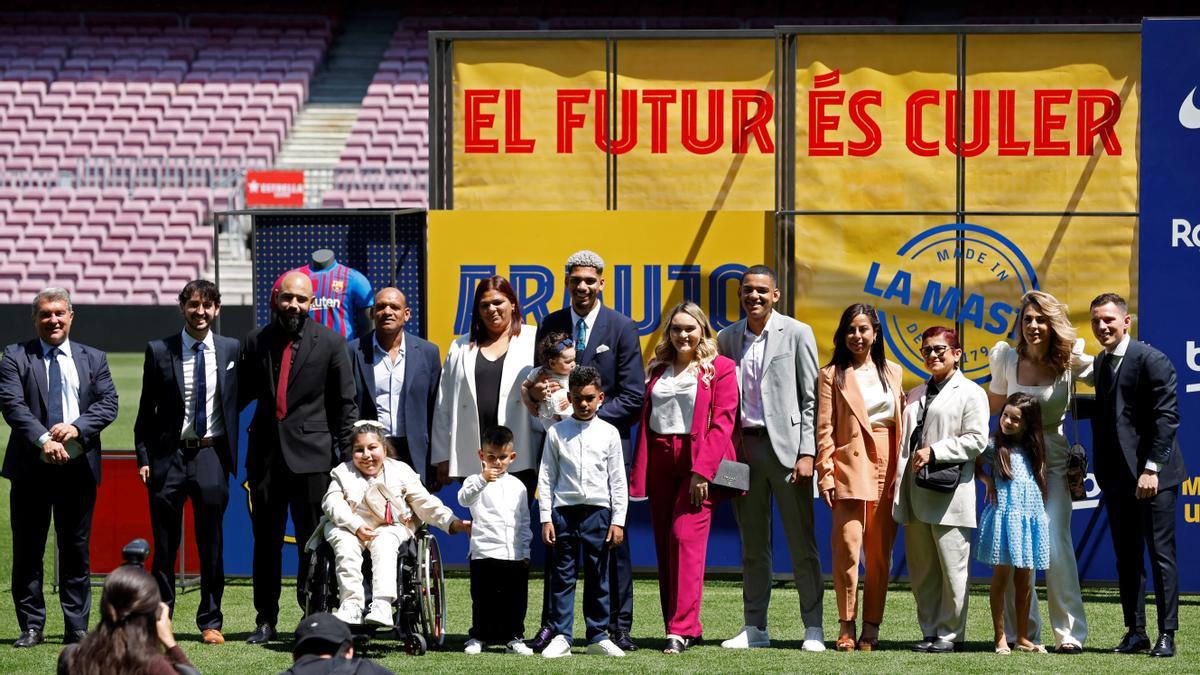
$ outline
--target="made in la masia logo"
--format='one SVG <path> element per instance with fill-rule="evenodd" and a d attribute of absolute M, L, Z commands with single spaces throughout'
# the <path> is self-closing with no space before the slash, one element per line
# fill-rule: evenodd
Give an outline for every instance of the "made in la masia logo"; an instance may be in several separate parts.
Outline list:
<path fill-rule="evenodd" d="M 951 223 L 927 229 L 901 245 L 892 260 L 872 261 L 862 290 L 875 298 L 885 341 L 891 355 L 909 371 L 923 378 L 929 377 L 919 352 L 921 332 L 934 325 L 953 327 L 960 321 L 963 325 L 964 356 L 961 366 L 964 374 L 981 384 L 990 380 L 987 355 L 991 346 L 1011 333 L 1016 323 L 1019 300 L 1024 293 L 1039 288 L 1035 270 L 1022 251 L 1009 239 L 995 230 L 968 223 Z M 959 286 L 959 262 L 966 282 Z"/>

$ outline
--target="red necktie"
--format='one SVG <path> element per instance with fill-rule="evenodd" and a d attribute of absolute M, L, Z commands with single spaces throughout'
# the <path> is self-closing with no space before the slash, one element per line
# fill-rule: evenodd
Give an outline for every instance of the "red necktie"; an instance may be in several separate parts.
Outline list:
<path fill-rule="evenodd" d="M 281 357 L 279 376 L 277 385 L 276 406 L 276 416 L 278 420 L 283 420 L 287 413 L 287 391 L 293 354 L 292 345 L 292 341 L 289 340 L 285 343 Z"/>

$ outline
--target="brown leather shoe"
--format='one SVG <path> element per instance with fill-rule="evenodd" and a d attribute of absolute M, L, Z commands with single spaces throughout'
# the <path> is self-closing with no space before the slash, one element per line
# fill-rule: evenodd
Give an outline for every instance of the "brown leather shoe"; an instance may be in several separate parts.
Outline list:
<path fill-rule="evenodd" d="M 225 639 L 220 630 L 211 628 L 209 629 L 205 629 L 202 633 L 202 642 L 205 644 L 220 645 L 225 643 Z"/>

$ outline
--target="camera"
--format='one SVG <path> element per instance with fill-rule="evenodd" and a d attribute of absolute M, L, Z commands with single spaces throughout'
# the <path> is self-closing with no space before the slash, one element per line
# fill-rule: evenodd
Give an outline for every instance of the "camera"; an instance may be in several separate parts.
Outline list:
<path fill-rule="evenodd" d="M 143 566 L 148 558 L 150 553 L 150 547 L 148 543 L 145 539 L 138 538 L 131 541 L 122 548 L 122 555 L 124 560 L 124 564 L 128 565 Z"/>

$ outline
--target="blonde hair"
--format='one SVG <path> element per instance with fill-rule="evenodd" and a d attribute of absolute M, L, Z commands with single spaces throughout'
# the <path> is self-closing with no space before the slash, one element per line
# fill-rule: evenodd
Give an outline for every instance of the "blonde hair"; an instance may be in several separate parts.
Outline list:
<path fill-rule="evenodd" d="M 1032 306 L 1045 317 L 1049 326 L 1049 343 L 1044 362 L 1051 366 L 1057 375 L 1061 375 L 1070 368 L 1073 349 L 1077 334 L 1069 320 L 1068 309 L 1066 305 L 1060 302 L 1053 296 L 1042 291 L 1035 290 L 1028 292 L 1022 297 L 1018 313 L 1017 350 L 1020 358 L 1031 358 L 1028 352 L 1028 347 L 1021 324 L 1023 315 L 1028 307 Z"/>
<path fill-rule="evenodd" d="M 696 347 L 693 362 L 700 370 L 701 378 L 706 386 L 710 383 L 715 373 L 714 361 L 718 354 L 717 342 L 713 337 L 713 331 L 707 317 L 701 308 L 693 302 L 685 301 L 675 306 L 665 314 L 664 330 L 659 342 L 654 349 L 654 354 L 648 367 L 649 372 L 659 365 L 673 364 L 677 355 L 676 350 L 670 339 L 670 324 L 676 314 L 685 313 L 696 321 L 701 326 L 702 336 Z"/>

